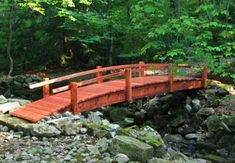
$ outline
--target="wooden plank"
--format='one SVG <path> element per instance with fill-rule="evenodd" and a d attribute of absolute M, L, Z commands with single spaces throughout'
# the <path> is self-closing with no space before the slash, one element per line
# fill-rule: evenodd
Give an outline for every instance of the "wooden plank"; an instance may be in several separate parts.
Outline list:
<path fill-rule="evenodd" d="M 49 111 L 51 112 L 41 109 L 41 107 L 39 108 L 40 107 L 31 106 L 25 105 L 27 106 L 23 106 L 22 109 L 30 111 L 34 113 L 40 114 L 43 115 L 48 115 L 52 113 L 53 113 L 53 111 Z"/>
<path fill-rule="evenodd" d="M 10 113 L 11 115 L 19 117 L 23 119 L 25 119 L 35 123 L 36 122 L 37 122 L 41 119 L 45 118 L 46 116 L 47 115 L 43 115 L 35 113 L 34 113 L 30 111 L 22 109 L 20 109 L 15 111 L 14 111 Z"/>

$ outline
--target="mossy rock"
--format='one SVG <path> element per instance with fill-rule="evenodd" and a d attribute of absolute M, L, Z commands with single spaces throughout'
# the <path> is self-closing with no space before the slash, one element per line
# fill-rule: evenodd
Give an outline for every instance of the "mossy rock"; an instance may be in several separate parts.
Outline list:
<path fill-rule="evenodd" d="M 116 153 L 121 153 L 125 154 L 131 159 L 136 161 L 145 162 L 153 157 L 153 151 L 154 151 L 153 147 L 136 139 L 132 137 L 126 136 L 115 136 L 112 141 L 111 147 L 111 151 L 115 152 Z"/>

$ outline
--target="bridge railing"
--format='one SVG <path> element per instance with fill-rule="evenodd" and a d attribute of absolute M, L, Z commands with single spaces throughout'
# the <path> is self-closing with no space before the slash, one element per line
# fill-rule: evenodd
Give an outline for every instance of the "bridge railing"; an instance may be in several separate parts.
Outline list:
<path fill-rule="evenodd" d="M 105 67 L 98 66 L 94 69 L 60 77 L 54 79 L 44 78 L 42 82 L 32 84 L 28 87 L 31 89 L 42 87 L 43 87 L 43 97 L 45 98 L 50 96 L 50 85 L 56 83 L 68 80 L 85 76 L 94 75 L 96 76 L 90 79 L 78 82 L 72 82 L 68 85 L 63 86 L 58 88 L 52 89 L 52 93 L 54 94 L 69 90 L 70 90 L 71 94 L 71 106 L 73 111 L 76 112 L 78 108 L 77 107 L 77 88 L 83 86 L 95 83 L 101 83 L 106 81 L 107 80 L 117 77 L 123 77 L 125 78 L 126 92 L 126 97 L 128 101 L 132 101 L 132 91 L 131 84 L 132 74 L 138 74 L 139 77 L 144 77 L 145 75 L 145 71 L 150 67 L 154 69 L 154 70 L 158 70 L 167 69 L 168 78 L 169 86 L 169 91 L 173 93 L 174 72 L 173 68 L 171 68 L 176 66 L 181 68 L 185 68 L 189 67 L 189 65 L 183 64 L 157 64 L 153 63 L 147 64 L 141 61 L 139 64 L 133 64 Z M 202 86 L 206 88 L 207 71 L 206 67 L 204 67 L 202 75 Z"/>

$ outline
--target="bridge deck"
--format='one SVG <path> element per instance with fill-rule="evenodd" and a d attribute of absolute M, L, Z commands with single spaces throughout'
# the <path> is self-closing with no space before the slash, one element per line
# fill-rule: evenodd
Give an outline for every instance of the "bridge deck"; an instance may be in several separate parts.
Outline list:
<path fill-rule="evenodd" d="M 88 111 L 89 110 L 121 102 L 126 101 L 125 92 L 125 79 L 120 79 L 86 86 L 77 88 L 78 104 L 78 112 Z M 70 91 L 66 91 L 39 100 L 22 107 L 10 113 L 11 115 L 22 118 L 28 120 L 32 122 L 36 122 L 54 113 L 60 113 L 71 109 Z M 132 78 L 131 84 L 133 92 L 133 99 L 141 98 L 147 96 L 152 96 L 156 94 L 165 93 L 169 92 L 169 81 L 168 76 L 147 76 L 141 77 Z M 189 89 L 202 88 L 202 79 L 197 78 L 185 77 L 174 77 L 174 82 L 173 87 L 174 91 L 184 90 Z"/>

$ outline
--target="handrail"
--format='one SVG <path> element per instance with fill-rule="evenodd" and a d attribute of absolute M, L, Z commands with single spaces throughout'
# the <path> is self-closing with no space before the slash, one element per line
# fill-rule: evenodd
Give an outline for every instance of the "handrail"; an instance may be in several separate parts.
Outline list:
<path fill-rule="evenodd" d="M 32 89 L 55 83 L 56 83 L 67 80 L 74 78 L 75 78 L 88 75 L 94 74 L 98 72 L 102 72 L 109 71 L 117 70 L 129 68 L 139 68 L 141 64 L 129 64 L 127 65 L 122 65 L 107 67 L 96 69 L 89 70 L 81 72 L 68 75 L 61 77 L 56 78 L 41 82 L 29 85 L 29 88 Z M 156 64 L 152 63 L 154 64 L 145 64 L 141 65 L 141 67 L 147 68 L 145 67 L 155 66 L 159 68 L 163 68 L 168 66 L 168 64 Z"/>

